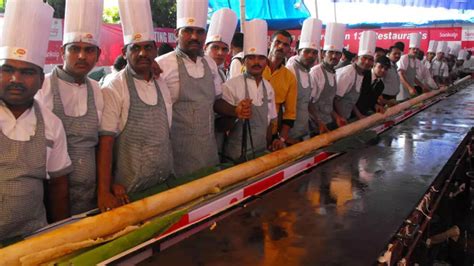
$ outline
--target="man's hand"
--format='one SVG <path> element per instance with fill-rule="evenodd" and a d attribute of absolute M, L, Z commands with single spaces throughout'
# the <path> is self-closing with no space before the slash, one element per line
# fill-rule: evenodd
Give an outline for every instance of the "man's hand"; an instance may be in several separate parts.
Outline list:
<path fill-rule="evenodd" d="M 278 139 L 274 139 L 272 143 L 269 148 L 270 151 L 274 151 L 279 150 L 285 148 L 285 144 L 282 140 Z"/>
<path fill-rule="evenodd" d="M 240 101 L 236 108 L 235 109 L 236 116 L 240 119 L 250 119 L 252 114 L 252 108 L 251 110 L 252 104 L 252 100 L 250 99 L 245 99 L 241 101 Z"/>
<path fill-rule="evenodd" d="M 113 184 L 112 187 L 112 192 L 99 192 L 98 195 L 98 206 L 102 213 L 103 212 L 108 211 L 126 204 L 130 202 L 129 198 L 124 187 L 122 185 L 118 184 Z"/>
<path fill-rule="evenodd" d="M 121 205 L 124 205 L 129 203 L 130 201 L 128 196 L 126 193 L 125 187 L 119 184 L 113 184 L 112 187 L 112 192 L 115 197 L 120 201 Z"/>
<path fill-rule="evenodd" d="M 337 115 L 335 121 L 338 127 L 341 127 L 347 124 L 347 120 L 342 117 L 338 115 L 338 117 Z"/>
<path fill-rule="evenodd" d="M 98 193 L 98 207 L 102 213 L 110 210 L 121 206 L 120 202 L 112 193 L 108 192 L 103 192 L 105 193 Z"/>
<path fill-rule="evenodd" d="M 408 88 L 408 91 L 411 97 L 413 97 L 417 95 L 417 92 L 415 88 L 411 86 Z"/>
<path fill-rule="evenodd" d="M 375 111 L 378 113 L 383 113 L 381 114 L 385 113 L 385 107 L 379 104 L 376 104 L 375 107 Z"/>

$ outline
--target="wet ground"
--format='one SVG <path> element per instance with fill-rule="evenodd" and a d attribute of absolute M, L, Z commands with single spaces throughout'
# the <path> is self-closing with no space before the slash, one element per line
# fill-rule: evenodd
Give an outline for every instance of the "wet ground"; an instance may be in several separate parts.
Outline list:
<path fill-rule="evenodd" d="M 382 134 L 377 142 L 359 150 L 349 152 L 330 161 L 268 193 L 229 216 L 219 221 L 213 230 L 206 229 L 155 255 L 141 265 L 368 265 L 373 264 L 386 244 L 438 174 L 474 123 L 474 84 L 469 88 L 457 93 Z"/>

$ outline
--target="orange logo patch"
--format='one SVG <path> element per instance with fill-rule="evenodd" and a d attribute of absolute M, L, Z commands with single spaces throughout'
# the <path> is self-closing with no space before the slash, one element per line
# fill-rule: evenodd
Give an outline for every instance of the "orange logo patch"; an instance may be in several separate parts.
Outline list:
<path fill-rule="evenodd" d="M 253 47 L 249 49 L 249 52 L 253 53 L 256 52 L 256 48 L 253 48 Z"/>
<path fill-rule="evenodd" d="M 93 37 L 93 35 L 89 33 L 85 35 L 85 38 L 92 39 Z"/>
<path fill-rule="evenodd" d="M 194 18 L 188 18 L 187 23 L 190 24 L 194 24 L 195 20 Z"/>
<path fill-rule="evenodd" d="M 138 33 L 134 35 L 133 40 L 140 40 L 142 37 L 142 35 Z"/>
<path fill-rule="evenodd" d="M 15 54 L 19 56 L 24 56 L 26 54 L 26 50 L 21 48 L 19 48 L 15 50 Z"/>

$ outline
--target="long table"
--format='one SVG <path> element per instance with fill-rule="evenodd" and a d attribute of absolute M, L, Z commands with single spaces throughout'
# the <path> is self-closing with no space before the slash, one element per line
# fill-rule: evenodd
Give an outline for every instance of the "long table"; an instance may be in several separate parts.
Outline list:
<path fill-rule="evenodd" d="M 380 135 L 379 139 L 369 145 L 345 153 L 284 184 L 239 208 L 230 211 L 215 223 L 154 255 L 141 265 L 331 265 L 369 265 L 374 263 L 402 222 L 414 208 L 474 124 L 474 84 L 470 87 L 450 96 Z"/>

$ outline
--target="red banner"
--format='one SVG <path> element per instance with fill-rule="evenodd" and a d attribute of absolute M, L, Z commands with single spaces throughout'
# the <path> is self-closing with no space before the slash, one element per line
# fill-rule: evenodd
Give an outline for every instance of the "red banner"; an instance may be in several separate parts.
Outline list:
<path fill-rule="evenodd" d="M 409 34 L 415 32 L 419 32 L 422 36 L 420 48 L 424 51 L 428 48 L 429 40 L 450 41 L 461 41 L 462 27 L 449 27 L 444 28 L 409 28 L 373 29 L 377 34 L 377 41 L 376 46 L 387 49 L 395 43 L 401 41 L 408 47 L 409 41 Z M 367 29 L 347 29 L 345 33 L 345 39 L 344 46 L 354 53 L 358 52 L 359 41 L 361 32 Z M 295 40 L 299 39 L 301 32 L 300 30 L 290 30 L 289 32 L 292 34 Z M 462 48 L 473 48 L 472 44 L 467 42 L 462 42 Z M 325 30 L 322 31 L 321 46 L 324 42 L 324 36 Z M 293 42 L 293 49 L 297 42 Z M 268 34 L 273 34 L 273 31 Z"/>
<path fill-rule="evenodd" d="M 453 42 L 460 42 L 464 49 L 474 50 L 474 26 L 466 26 L 462 27 L 426 28 L 397 28 L 377 29 L 373 30 L 378 34 L 377 46 L 384 48 L 388 48 L 396 42 L 401 41 L 408 45 L 408 39 L 409 33 L 418 32 L 422 34 L 421 49 L 425 51 L 428 46 L 429 40 L 440 40 Z M 100 66 L 112 65 L 116 57 L 121 54 L 121 50 L 123 46 L 123 40 L 121 26 L 118 24 L 102 24 L 101 41 L 102 54 L 97 65 Z M 62 64 L 62 59 L 60 49 L 62 42 L 63 21 L 59 19 L 54 19 L 50 34 L 50 39 L 46 61 L 46 64 Z M 345 35 L 345 39 L 344 46 L 353 52 L 357 52 L 358 48 L 360 33 L 366 29 L 347 29 Z M 168 43 L 175 47 L 176 41 L 174 29 L 166 28 L 155 28 L 157 44 Z M 299 39 L 300 30 L 289 30 L 295 40 Z M 324 44 L 324 29 L 320 43 Z M 297 42 L 292 42 L 293 49 Z M 269 32 L 269 36 L 273 33 L 274 32 Z M 0 23 L 2 18 L 0 15 Z"/>
<path fill-rule="evenodd" d="M 116 57 L 121 54 L 121 50 L 123 46 L 123 38 L 121 26 L 118 24 L 103 24 L 101 31 L 101 48 L 102 52 L 97 66 L 103 66 L 112 65 Z M 59 31 L 53 26 L 50 39 L 46 61 L 46 64 L 62 64 L 62 58 L 60 52 L 60 47 L 62 46 L 62 31 Z M 164 43 L 168 43 L 174 46 L 175 44 L 175 40 L 174 29 L 162 28 L 155 28 L 155 35 L 158 46 Z M 61 20 L 55 20 L 56 22 Z M 55 36 L 61 36 L 58 38 Z"/>

